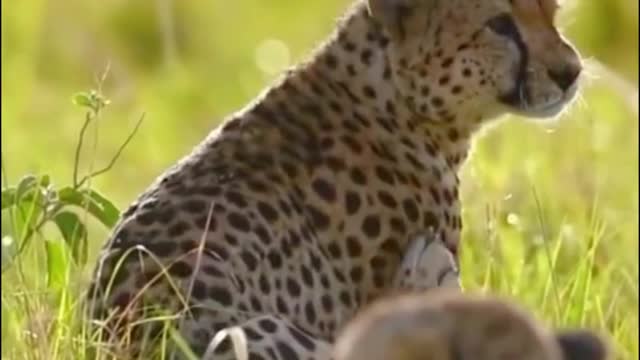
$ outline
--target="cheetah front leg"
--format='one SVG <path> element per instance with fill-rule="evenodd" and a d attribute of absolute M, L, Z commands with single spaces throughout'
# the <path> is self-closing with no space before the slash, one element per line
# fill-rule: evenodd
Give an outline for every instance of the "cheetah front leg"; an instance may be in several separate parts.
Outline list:
<path fill-rule="evenodd" d="M 421 291 L 436 288 L 450 288 L 462 290 L 460 282 L 458 267 L 453 253 L 447 248 L 442 240 L 432 229 L 413 235 L 399 267 L 394 278 L 392 287 L 396 290 L 411 291 Z"/>

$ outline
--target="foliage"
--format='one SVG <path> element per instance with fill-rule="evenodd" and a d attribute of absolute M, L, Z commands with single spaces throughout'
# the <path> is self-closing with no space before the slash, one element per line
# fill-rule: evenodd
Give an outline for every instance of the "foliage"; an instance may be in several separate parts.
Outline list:
<path fill-rule="evenodd" d="M 23 177 L 16 186 L 2 187 L 2 211 L 8 211 L 14 220 L 13 232 L 19 236 L 16 243 L 17 251 L 7 257 L 7 252 L 11 252 L 11 248 L 3 249 L 3 273 L 5 269 L 5 258 L 9 267 L 15 257 L 21 254 L 35 234 L 41 233 L 44 227 L 50 222 L 56 225 L 71 253 L 72 259 L 80 265 L 85 265 L 88 257 L 88 235 L 86 226 L 81 218 L 72 208 L 76 207 L 83 210 L 109 228 L 113 227 L 119 218 L 119 211 L 111 201 L 96 191 L 83 186 L 87 181 L 108 169 L 90 174 L 81 179 L 77 178 L 79 155 L 82 149 L 84 134 L 89 123 L 96 120 L 109 101 L 93 89 L 90 93 L 77 93 L 73 98 L 74 104 L 88 109 L 77 147 L 74 171 L 74 181 L 72 185 L 56 189 L 51 182 L 50 176 L 46 174 L 40 176 L 28 175 Z M 66 270 L 61 267 L 65 262 L 63 258 L 64 251 L 59 250 L 59 245 L 47 240 L 44 244 L 48 265 L 50 284 L 55 283 Z M 14 222 L 19 221 L 19 225 Z"/>
<path fill-rule="evenodd" d="M 88 2 L 83 0 L 45 1 L 2 1 L 2 345 L 2 359 L 91 359 L 83 348 L 94 339 L 82 327 L 78 308 L 92 264 L 118 212 L 160 172 L 196 144 L 225 115 L 246 103 L 276 76 L 278 70 L 304 56 L 325 35 L 348 0 L 294 2 L 282 0 L 190 1 L 167 0 Z M 511 118 L 485 132 L 476 142 L 472 156 L 462 175 L 465 231 L 461 257 L 464 286 L 470 291 L 483 289 L 512 298 L 559 327 L 590 326 L 608 336 L 620 359 L 638 359 L 638 2 L 626 0 L 567 1 L 560 20 L 589 62 L 581 99 L 555 123 L 535 124 Z M 79 124 L 77 111 L 68 101 L 75 90 L 91 86 L 93 73 L 99 73 L 96 90 L 72 96 L 74 103 L 87 111 Z M 142 119 L 133 117 L 131 134 L 126 135 L 127 119 L 147 108 L 152 119 L 130 142 Z M 108 80 L 101 72 L 106 62 L 111 65 Z M 110 93 L 110 104 L 101 94 Z"/>

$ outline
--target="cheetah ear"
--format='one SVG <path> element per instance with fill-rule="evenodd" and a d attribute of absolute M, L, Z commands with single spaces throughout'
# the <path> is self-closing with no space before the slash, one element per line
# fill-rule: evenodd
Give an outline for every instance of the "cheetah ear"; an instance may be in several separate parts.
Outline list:
<path fill-rule="evenodd" d="M 434 0 L 367 0 L 369 12 L 370 15 L 384 27 L 395 40 L 401 41 L 411 34 L 418 34 L 422 33 L 420 28 L 426 26 L 426 21 L 420 21 L 425 19 L 425 13 L 430 10 L 428 4 L 434 2 Z"/>
<path fill-rule="evenodd" d="M 608 352 L 607 347 L 603 340 L 592 332 L 581 330 L 576 330 L 574 331 L 564 331 L 556 334 L 556 338 L 562 351 L 564 360 L 604 360 L 608 358 Z"/>

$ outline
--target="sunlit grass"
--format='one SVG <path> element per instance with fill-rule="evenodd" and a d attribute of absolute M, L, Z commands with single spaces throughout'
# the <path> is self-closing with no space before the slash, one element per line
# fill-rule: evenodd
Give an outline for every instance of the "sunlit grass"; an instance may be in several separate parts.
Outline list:
<path fill-rule="evenodd" d="M 543 126 L 514 119 L 505 121 L 478 140 L 471 159 L 463 171 L 465 232 L 462 256 L 463 282 L 468 291 L 487 291 L 513 298 L 552 325 L 560 327 L 586 326 L 598 330 L 614 345 L 619 359 L 638 358 L 637 188 L 634 182 L 637 177 L 637 122 L 630 121 L 636 116 L 633 109 L 624 108 L 621 99 L 602 87 L 585 93 L 586 108 L 577 108 L 556 123 Z M 87 332 L 79 307 L 89 267 L 77 268 L 54 232 L 44 231 L 33 238 L 32 243 L 2 276 L 2 353 L 5 358 L 61 359 L 86 357 L 86 344 L 96 341 L 96 336 Z M 52 272 L 39 243 L 57 247 L 66 270 L 62 274 Z M 98 225 L 91 227 L 92 257 L 105 235 Z M 14 239 L 21 237 L 12 230 L 21 228 L 19 221 L 3 231 Z M 108 176 L 113 176 L 123 164 L 118 164 Z"/>
<path fill-rule="evenodd" d="M 108 163 L 146 111 L 145 121 L 112 170 L 90 183 L 122 208 L 157 175 L 201 140 L 223 115 L 243 105 L 274 77 L 272 72 L 286 62 L 299 60 L 332 26 L 331 19 L 347 1 L 300 2 L 239 0 L 235 1 L 173 2 L 173 25 L 157 21 L 153 3 L 60 1 L 53 7 L 42 1 L 2 2 L 2 185 L 14 185 L 26 173 L 49 174 L 56 187 L 73 182 L 74 152 L 83 115 L 70 102 L 72 93 L 92 85 L 108 62 L 112 70 L 103 90 L 113 99 L 108 112 L 89 130 L 83 166 Z M 638 359 L 638 173 L 637 2 L 625 0 L 578 1 L 569 30 L 584 53 L 615 68 L 591 66 L 582 99 L 556 123 L 540 124 L 509 118 L 482 134 L 462 175 L 465 231 L 462 258 L 463 283 L 469 291 L 488 291 L 510 297 L 549 323 L 559 327 L 589 326 L 608 337 L 620 359 Z M 2 359 L 92 359 L 86 345 L 96 341 L 97 335 L 89 333 L 79 310 L 93 261 L 107 234 L 100 222 L 88 220 L 88 266 L 75 265 L 56 229 L 44 228 L 2 276 Z M 3 266 L 30 210 L 23 214 L 2 214 Z M 167 52 L 166 26 L 173 26 L 175 44 Z M 266 53 L 265 42 L 278 54 L 274 59 L 259 59 Z M 47 263 L 46 247 L 58 255 L 56 264 Z M 107 351 L 98 357 L 110 358 Z"/>

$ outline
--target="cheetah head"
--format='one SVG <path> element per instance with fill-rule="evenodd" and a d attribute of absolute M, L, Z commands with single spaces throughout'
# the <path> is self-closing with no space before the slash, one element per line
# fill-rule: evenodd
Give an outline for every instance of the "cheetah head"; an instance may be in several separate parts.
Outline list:
<path fill-rule="evenodd" d="M 526 313 L 509 302 L 492 297 L 472 295 L 449 291 L 437 290 L 424 294 L 416 294 L 385 298 L 367 308 L 346 326 L 336 342 L 335 360 L 382 360 L 386 359 L 405 360 L 487 360 L 508 359 L 531 360 L 606 360 L 608 355 L 607 347 L 599 337 L 586 330 L 557 331 L 546 328 Z"/>
<path fill-rule="evenodd" d="M 390 39 L 387 50 L 394 81 L 400 95 L 415 115 L 434 120 L 443 120 L 458 115 L 480 119 L 491 118 L 506 113 L 514 113 L 533 118 L 555 117 L 575 96 L 582 67 L 578 53 L 561 35 L 553 23 L 559 0 L 368 0 L 369 13 L 382 27 Z"/>

